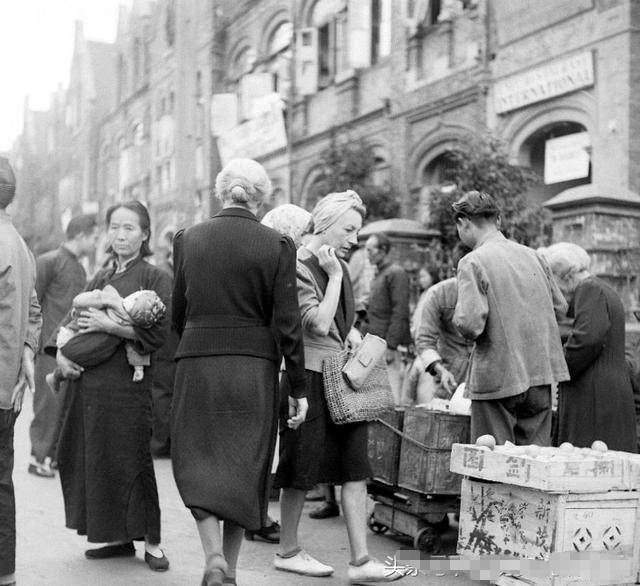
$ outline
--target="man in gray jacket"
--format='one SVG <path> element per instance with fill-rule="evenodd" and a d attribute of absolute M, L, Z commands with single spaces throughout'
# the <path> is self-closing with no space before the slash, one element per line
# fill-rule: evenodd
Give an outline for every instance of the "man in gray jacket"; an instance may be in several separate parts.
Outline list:
<path fill-rule="evenodd" d="M 16 419 L 21 409 L 25 387 L 34 390 L 34 355 L 37 350 L 42 320 L 35 290 L 36 271 L 34 258 L 15 228 L 5 210 L 14 198 L 16 185 L 13 171 L 5 158 L 0 157 L 0 403 L 0 585 L 15 585 L 15 549 L 16 543 L 14 490 L 12 480 L 14 454 L 13 445 L 13 432 Z"/>
<path fill-rule="evenodd" d="M 556 318 L 566 312 L 566 302 L 555 282 L 547 263 L 531 249 L 507 239 L 499 230 L 499 208 L 495 199 L 486 193 L 470 191 L 452 206 L 460 240 L 474 249 L 460 261 L 458 268 L 458 296 L 453 322 L 465 338 L 476 341 L 467 377 L 467 390 L 472 401 L 471 414 L 471 441 L 484 434 L 492 434 L 499 445 L 508 440 L 519 445 L 536 444 L 549 446 L 551 429 L 551 384 L 569 379 Z"/>

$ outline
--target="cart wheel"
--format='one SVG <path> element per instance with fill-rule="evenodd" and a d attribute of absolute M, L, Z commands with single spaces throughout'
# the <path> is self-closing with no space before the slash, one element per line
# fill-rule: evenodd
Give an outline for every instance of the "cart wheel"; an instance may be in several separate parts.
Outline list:
<path fill-rule="evenodd" d="M 421 529 L 414 539 L 414 548 L 431 554 L 437 554 L 441 551 L 442 540 L 437 530 L 433 526 L 428 526 Z"/>
<path fill-rule="evenodd" d="M 383 524 L 376 521 L 373 512 L 369 518 L 368 525 L 371 531 L 377 534 L 383 534 L 388 531 L 389 527 Z"/>

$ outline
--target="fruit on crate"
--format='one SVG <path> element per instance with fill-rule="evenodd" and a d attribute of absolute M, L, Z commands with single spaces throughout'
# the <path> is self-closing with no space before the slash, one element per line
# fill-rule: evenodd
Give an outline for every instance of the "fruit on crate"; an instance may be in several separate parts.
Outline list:
<path fill-rule="evenodd" d="M 608 447 L 605 442 L 604 442 L 600 440 L 596 440 L 591 444 L 591 449 L 596 451 L 599 452 L 606 452 L 608 449 Z"/>
<path fill-rule="evenodd" d="M 483 446 L 489 448 L 490 450 L 494 450 L 496 446 L 496 442 L 495 437 L 489 434 L 485 434 L 477 438 L 475 442 L 476 446 Z"/>

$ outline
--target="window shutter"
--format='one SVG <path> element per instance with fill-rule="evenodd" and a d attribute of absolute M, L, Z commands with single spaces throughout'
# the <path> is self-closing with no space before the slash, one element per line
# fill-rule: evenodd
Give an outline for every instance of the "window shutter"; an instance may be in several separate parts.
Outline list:
<path fill-rule="evenodd" d="M 358 68 L 369 67 L 371 64 L 371 9 L 370 0 L 349 0 L 348 9 L 349 42 L 350 44 L 349 51 L 351 67 Z"/>
<path fill-rule="evenodd" d="M 296 48 L 297 52 L 296 61 L 296 85 L 301 95 L 310 95 L 316 93 L 318 82 L 318 49 L 317 30 L 314 28 L 301 28 L 296 36 Z"/>

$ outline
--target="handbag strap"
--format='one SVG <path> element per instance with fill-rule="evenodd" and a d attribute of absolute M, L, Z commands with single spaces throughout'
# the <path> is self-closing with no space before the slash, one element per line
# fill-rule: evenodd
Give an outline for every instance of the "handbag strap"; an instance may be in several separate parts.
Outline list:
<path fill-rule="evenodd" d="M 375 421 L 380 423 L 389 429 L 402 438 L 413 444 L 423 450 L 427 452 L 441 453 L 443 451 L 442 449 L 434 448 L 428 446 L 422 443 L 401 431 L 380 418 L 376 418 Z"/>

